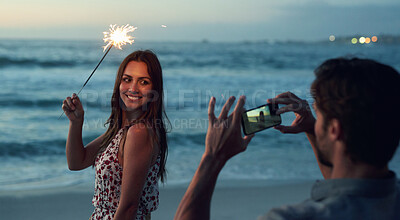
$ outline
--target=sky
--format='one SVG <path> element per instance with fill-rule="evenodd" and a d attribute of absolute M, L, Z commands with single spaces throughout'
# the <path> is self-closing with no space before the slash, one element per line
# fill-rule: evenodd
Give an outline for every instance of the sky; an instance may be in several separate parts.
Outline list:
<path fill-rule="evenodd" d="M 400 34 L 400 1 L 396 0 L 245 0 L 148 0 L 144 1 L 130 0 L 116 0 L 112 1 L 98 0 L 0 0 L 0 38 L 37 39 L 86 39 L 95 40 L 103 37 L 102 31 L 107 31 L 110 24 L 122 25 L 129 24 L 138 27 L 134 34 L 137 40 L 156 41 L 199 41 L 203 40 L 216 41 L 273 40 L 319 40 L 326 39 L 331 35 L 340 36 L 359 35 Z"/>

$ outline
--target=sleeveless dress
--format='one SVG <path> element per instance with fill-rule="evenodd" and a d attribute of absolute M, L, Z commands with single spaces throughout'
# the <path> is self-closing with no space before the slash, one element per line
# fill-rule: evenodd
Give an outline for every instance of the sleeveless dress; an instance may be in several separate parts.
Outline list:
<path fill-rule="evenodd" d="M 95 191 L 92 203 L 94 206 L 94 211 L 90 219 L 93 220 L 112 220 L 114 216 L 118 206 L 120 198 L 120 188 L 122 181 L 122 167 L 118 162 L 118 153 L 119 145 L 123 135 L 124 128 L 121 128 L 104 152 L 98 155 L 95 161 L 95 168 L 96 172 L 95 179 Z M 158 174 L 161 156 L 160 158 L 160 154 L 157 158 L 156 163 L 150 167 L 139 204 L 136 220 L 144 220 L 147 215 L 151 212 L 157 209 L 159 203 L 158 178 Z"/>

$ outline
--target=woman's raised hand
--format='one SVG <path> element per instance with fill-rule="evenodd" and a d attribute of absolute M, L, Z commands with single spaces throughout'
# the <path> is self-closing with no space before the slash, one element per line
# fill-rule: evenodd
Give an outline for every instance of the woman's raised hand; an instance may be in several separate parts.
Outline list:
<path fill-rule="evenodd" d="M 82 105 L 78 96 L 74 93 L 73 93 L 71 97 L 67 97 L 63 102 L 62 108 L 64 112 L 68 118 L 71 122 L 79 122 L 83 123 L 84 117 L 84 111 Z"/>

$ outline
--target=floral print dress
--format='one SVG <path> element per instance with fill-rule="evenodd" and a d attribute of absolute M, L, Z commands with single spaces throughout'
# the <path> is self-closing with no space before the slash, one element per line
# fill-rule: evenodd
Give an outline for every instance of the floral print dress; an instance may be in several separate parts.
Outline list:
<path fill-rule="evenodd" d="M 124 127 L 118 131 L 118 132 L 114 139 L 110 143 L 104 152 L 100 154 L 97 157 L 95 161 L 95 168 L 96 172 L 95 179 L 95 193 L 92 202 L 94 206 L 94 211 L 90 218 L 93 220 L 112 220 L 118 207 L 121 191 L 120 193 L 120 188 L 122 181 L 122 166 L 119 164 L 117 156 L 120 142 L 122 138 Z M 144 220 L 146 215 L 157 209 L 159 203 L 158 178 L 158 174 L 161 156 L 160 158 L 160 154 L 157 158 L 156 162 L 149 170 L 139 203 L 136 220 Z"/>

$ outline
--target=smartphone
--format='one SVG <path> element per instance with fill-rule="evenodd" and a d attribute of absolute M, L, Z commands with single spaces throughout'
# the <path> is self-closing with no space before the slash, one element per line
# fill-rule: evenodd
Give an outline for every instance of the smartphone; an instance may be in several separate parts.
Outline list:
<path fill-rule="evenodd" d="M 277 104 L 267 103 L 269 104 L 264 105 L 245 111 L 242 115 L 242 125 L 243 131 L 245 135 L 249 135 L 263 130 L 277 125 L 281 124 L 281 117 L 280 115 L 276 115 L 276 111 L 279 109 L 278 104 Z"/>

